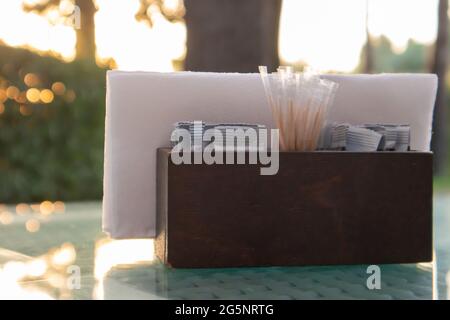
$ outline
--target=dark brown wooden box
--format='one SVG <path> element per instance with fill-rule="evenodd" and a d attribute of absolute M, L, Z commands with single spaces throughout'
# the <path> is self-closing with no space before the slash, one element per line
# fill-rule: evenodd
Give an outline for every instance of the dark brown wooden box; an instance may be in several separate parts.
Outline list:
<path fill-rule="evenodd" d="M 432 261 L 432 154 L 424 152 L 386 152 L 364 153 L 338 152 L 280 152 L 279 174 L 271 176 L 260 176 L 260 165 L 243 164 L 227 165 L 186 164 L 176 165 L 170 161 L 170 149 L 163 148 L 158 150 L 158 192 L 156 255 L 164 263 L 173 267 L 293 266 L 308 265 L 409 263 Z"/>

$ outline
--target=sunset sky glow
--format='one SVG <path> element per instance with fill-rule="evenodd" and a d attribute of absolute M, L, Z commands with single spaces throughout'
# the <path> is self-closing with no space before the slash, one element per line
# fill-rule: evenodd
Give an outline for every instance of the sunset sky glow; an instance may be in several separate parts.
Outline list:
<path fill-rule="evenodd" d="M 366 1 L 357 0 L 344 0 L 340 1 L 326 0 L 284 0 L 280 30 L 280 57 L 288 63 L 303 61 L 319 70 L 352 71 L 358 64 L 361 49 L 365 40 Z M 137 22 L 134 17 L 139 5 L 139 0 L 115 1 L 97 0 L 98 10 L 95 19 L 96 24 L 97 54 L 100 59 L 114 58 L 119 69 L 132 70 L 173 71 L 172 60 L 182 58 L 185 53 L 186 29 L 183 23 L 172 24 L 157 14 L 154 18 L 154 28 L 150 29 L 144 22 Z M 401 53 L 410 38 L 422 43 L 430 44 L 434 41 L 437 25 L 437 0 L 372 0 L 369 4 L 369 30 L 373 36 L 385 35 L 392 41 L 397 51 Z M 41 52 L 52 51 L 69 61 L 73 59 L 76 37 L 73 29 L 57 21 L 56 12 L 50 13 L 50 20 L 33 13 L 24 13 L 21 8 L 22 0 L 9 0 L 2 2 L 0 13 L 0 39 L 8 45 L 32 48 Z M 31 2 L 37 0 L 25 0 Z"/>

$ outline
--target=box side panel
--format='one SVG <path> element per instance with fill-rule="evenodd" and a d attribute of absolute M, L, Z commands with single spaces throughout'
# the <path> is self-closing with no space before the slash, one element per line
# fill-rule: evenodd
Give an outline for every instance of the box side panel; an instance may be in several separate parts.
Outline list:
<path fill-rule="evenodd" d="M 168 175 L 168 162 L 169 154 L 167 149 L 160 148 L 157 152 L 157 194 L 156 213 L 157 211 L 156 220 L 156 237 L 154 241 L 155 251 L 155 256 L 165 264 L 167 261 L 166 255 L 167 253 L 167 223 L 168 201 L 168 191 L 167 193 L 168 185 L 167 181 Z"/>

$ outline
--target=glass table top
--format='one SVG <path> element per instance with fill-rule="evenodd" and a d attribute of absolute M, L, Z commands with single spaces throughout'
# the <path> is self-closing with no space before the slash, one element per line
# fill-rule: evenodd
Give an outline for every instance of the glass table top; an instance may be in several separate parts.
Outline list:
<path fill-rule="evenodd" d="M 366 284 L 369 276 L 366 265 L 309 267 L 237 268 L 223 269 L 169 269 L 160 264 L 153 256 L 153 244 L 151 239 L 123 240 L 111 240 L 101 232 L 101 203 L 43 203 L 35 205 L 21 204 L 13 206 L 0 206 L 0 299 L 446 299 L 450 298 L 450 239 L 448 232 L 450 225 L 450 195 L 437 194 L 434 203 L 434 249 L 435 257 L 433 263 L 380 265 L 381 289 L 369 290 Z"/>

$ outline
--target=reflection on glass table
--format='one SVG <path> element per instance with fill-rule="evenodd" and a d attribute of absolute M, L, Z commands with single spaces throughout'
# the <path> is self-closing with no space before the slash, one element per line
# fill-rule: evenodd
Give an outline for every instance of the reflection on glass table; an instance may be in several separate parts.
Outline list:
<path fill-rule="evenodd" d="M 434 225 L 435 229 L 435 258 L 433 263 L 390 265 L 381 265 L 381 289 L 369 290 L 366 284 L 368 278 L 367 265 L 308 267 L 237 268 L 227 269 L 174 269 L 166 268 L 153 258 L 153 241 L 148 239 L 132 240 L 110 240 L 101 231 L 101 203 L 70 204 L 45 202 L 38 204 L 21 204 L 13 206 L 0 205 L 0 299 L 449 299 L 448 286 L 450 279 L 450 240 L 446 231 L 450 225 L 450 196 L 436 195 L 435 200 Z"/>

